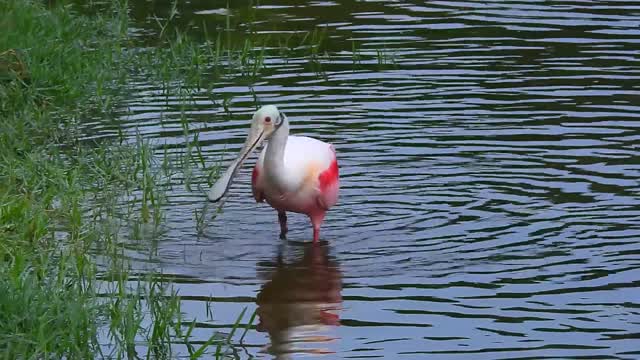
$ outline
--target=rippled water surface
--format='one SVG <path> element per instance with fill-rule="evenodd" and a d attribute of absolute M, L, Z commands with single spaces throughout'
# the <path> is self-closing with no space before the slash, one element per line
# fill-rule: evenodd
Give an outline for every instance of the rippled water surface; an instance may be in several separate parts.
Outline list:
<path fill-rule="evenodd" d="M 332 142 L 337 149 L 342 181 L 340 203 L 328 213 L 319 247 L 310 246 L 312 231 L 306 216 L 291 214 L 289 242 L 280 242 L 276 212 L 264 204 L 255 204 L 250 189 L 251 158 L 232 187 L 223 211 L 198 236 L 195 214 L 204 208 L 205 196 L 192 188 L 209 186 L 201 179 L 188 190 L 179 176 L 169 194 L 164 235 L 149 244 L 132 239 L 127 254 L 139 269 L 159 268 L 176 283 L 187 318 L 199 320 L 195 332 L 205 342 L 214 330 L 227 332 L 243 308 L 257 312 L 255 327 L 238 346 L 238 358 L 302 358 L 473 359 L 540 358 L 640 359 L 640 1 L 296 1 L 284 2 L 261 1 L 251 6 L 245 2 L 195 1 L 180 6 L 174 21 L 195 34 L 229 28 L 225 35 L 241 41 L 250 32 L 278 39 L 300 39 L 315 28 L 326 37 L 315 64 L 295 50 L 285 57 L 269 51 L 261 75 L 250 82 L 225 75 L 193 93 L 187 109 L 142 79 L 136 84 L 117 124 L 90 124 L 92 138 L 139 131 L 162 151 L 181 152 L 187 147 L 181 121 L 182 111 L 208 163 L 227 162 L 241 146 L 256 102 L 278 105 L 289 117 L 294 132 Z M 134 34 L 143 43 L 159 32 L 154 16 L 167 18 L 169 2 L 131 1 Z M 207 302 L 212 303 L 213 319 L 207 313 Z"/>

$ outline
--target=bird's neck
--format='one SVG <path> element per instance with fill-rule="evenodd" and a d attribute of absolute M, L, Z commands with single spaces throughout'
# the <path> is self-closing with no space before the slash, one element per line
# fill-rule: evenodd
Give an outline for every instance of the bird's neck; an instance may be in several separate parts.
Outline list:
<path fill-rule="evenodd" d="M 286 182 L 286 179 L 279 177 L 283 177 L 285 173 L 284 164 L 284 155 L 287 142 L 289 135 L 289 125 L 288 120 L 284 118 L 284 123 L 274 132 L 269 141 L 265 156 L 265 168 L 268 169 L 274 179 L 279 183 Z"/>

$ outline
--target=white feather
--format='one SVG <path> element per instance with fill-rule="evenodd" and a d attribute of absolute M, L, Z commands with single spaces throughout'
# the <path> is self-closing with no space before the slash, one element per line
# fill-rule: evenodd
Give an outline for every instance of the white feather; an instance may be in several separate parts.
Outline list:
<path fill-rule="evenodd" d="M 297 136 L 289 136 L 286 144 L 284 156 L 285 176 L 288 182 L 285 186 L 290 191 L 296 190 L 301 186 L 307 175 L 307 169 L 312 164 L 317 165 L 320 171 L 325 170 L 329 168 L 334 157 L 330 144 L 309 137 Z M 258 169 L 264 169 L 264 159 L 268 146 L 268 143 L 262 151 L 257 163 Z M 270 170 L 265 169 L 266 173 Z"/>

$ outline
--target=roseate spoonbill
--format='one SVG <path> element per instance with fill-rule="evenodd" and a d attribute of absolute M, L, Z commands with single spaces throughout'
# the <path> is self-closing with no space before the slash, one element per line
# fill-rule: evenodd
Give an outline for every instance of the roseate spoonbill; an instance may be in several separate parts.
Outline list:
<path fill-rule="evenodd" d="M 264 148 L 253 171 L 252 180 L 253 195 L 257 202 L 267 201 L 277 211 L 281 230 L 281 238 L 285 239 L 287 231 L 287 211 L 305 214 L 310 218 L 313 226 L 313 242 L 318 243 L 320 227 L 324 219 L 326 211 L 337 203 L 339 188 L 339 172 L 334 147 L 329 144 L 309 137 L 291 136 L 287 117 L 273 105 L 266 105 L 254 113 L 249 133 L 240 153 L 225 172 L 210 189 L 207 197 L 214 202 L 219 201 L 228 190 L 233 178 L 248 155 L 264 141 L 268 139 L 268 143 Z"/>

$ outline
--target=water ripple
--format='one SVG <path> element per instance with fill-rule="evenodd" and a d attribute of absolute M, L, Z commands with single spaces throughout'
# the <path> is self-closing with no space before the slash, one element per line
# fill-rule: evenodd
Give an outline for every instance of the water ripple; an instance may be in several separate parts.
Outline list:
<path fill-rule="evenodd" d="M 143 246 L 132 244 L 127 253 L 140 268 L 159 266 L 176 281 L 186 314 L 200 320 L 195 331 L 207 340 L 207 326 L 230 327 L 243 306 L 258 310 L 260 332 L 249 333 L 246 340 L 259 357 L 314 353 L 334 357 L 519 359 L 568 358 L 630 359 L 638 356 L 640 253 L 636 244 L 640 234 L 640 122 L 638 54 L 640 5 L 631 1 L 519 1 L 345 2 L 297 0 L 286 6 L 263 4 L 255 8 L 253 30 L 265 36 L 291 36 L 317 27 L 327 29 L 326 56 L 319 55 L 320 73 L 294 52 L 286 61 L 273 54 L 266 58 L 264 74 L 250 87 L 229 77 L 211 84 L 211 90 L 195 92 L 188 108 L 144 79 L 131 85 L 133 93 L 117 123 L 87 123 L 87 138 L 114 136 L 120 130 L 133 137 L 137 131 L 154 142 L 160 155 L 166 148 L 178 155 L 186 145 L 181 117 L 186 117 L 209 164 L 240 149 L 255 102 L 252 92 L 263 102 L 278 104 L 291 118 L 294 131 L 335 143 L 341 167 L 342 185 L 340 204 L 329 213 L 322 231 L 327 242 L 318 249 L 309 248 L 310 228 L 304 216 L 291 216 L 289 245 L 280 245 L 275 212 L 251 201 L 249 168 L 243 169 L 223 212 L 198 236 L 193 215 L 205 205 L 202 193 L 184 188 L 185 177 L 176 176 L 168 199 L 166 233 L 156 244 L 156 254 L 150 262 Z M 181 7 L 178 21 L 208 22 L 212 30 L 228 16 L 239 26 L 233 36 L 245 36 L 241 15 L 247 9 L 236 3 L 223 12 L 199 0 Z M 150 17 L 140 16 L 135 25 L 152 35 L 155 23 Z M 229 97 L 230 113 L 211 101 L 210 95 Z M 216 321 L 206 321 L 204 303 L 214 301 Z M 166 11 L 159 4 L 144 14 Z M 134 8 L 153 5 L 132 0 Z M 200 176 L 193 185 L 207 187 Z"/>

